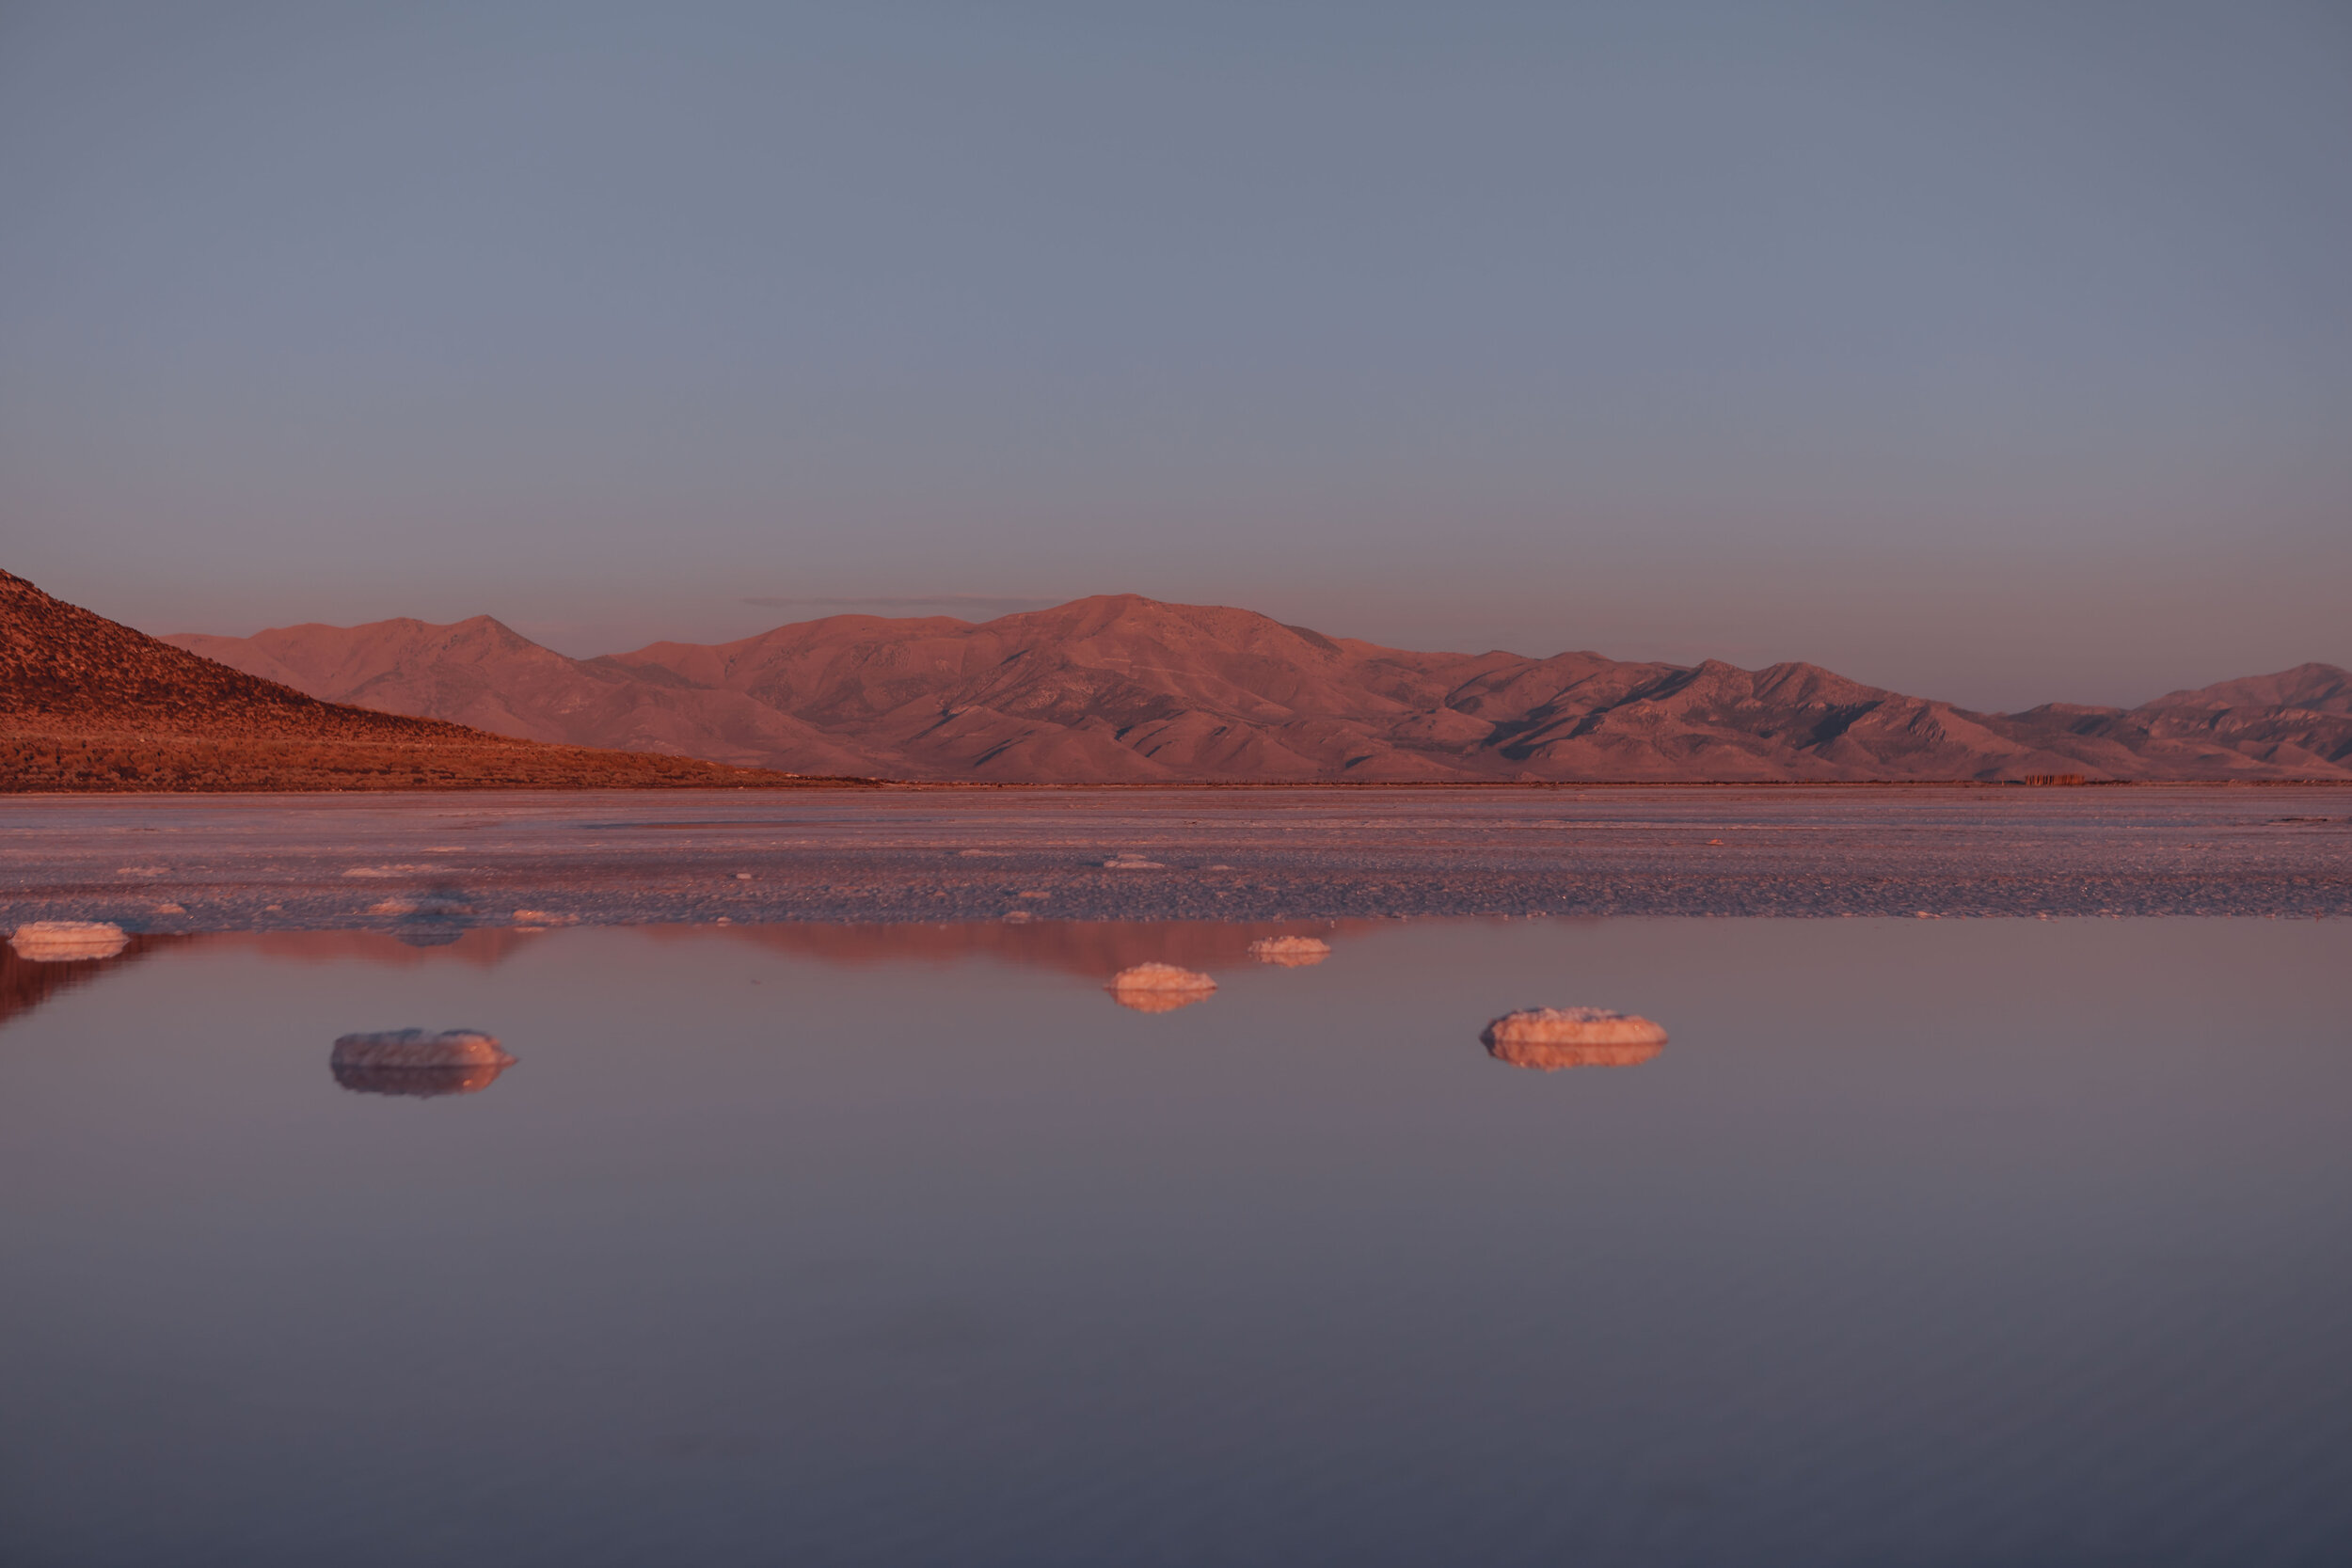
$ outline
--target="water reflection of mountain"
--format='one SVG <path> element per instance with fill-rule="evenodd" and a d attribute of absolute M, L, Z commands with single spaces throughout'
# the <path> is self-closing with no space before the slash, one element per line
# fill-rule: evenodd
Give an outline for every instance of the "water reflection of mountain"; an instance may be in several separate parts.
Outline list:
<path fill-rule="evenodd" d="M 350 931 L 225 933 L 199 939 L 209 943 L 231 945 L 278 958 L 316 962 L 353 959 L 405 967 L 455 960 L 482 968 L 492 968 L 541 938 L 543 934 L 493 927 L 454 928 L 446 940 L 419 943 L 403 932 Z"/>
<path fill-rule="evenodd" d="M 1359 920 L 1224 923 L 1212 921 L 975 923 L 931 925 L 683 927 L 636 927 L 637 932 L 660 942 L 725 940 L 832 964 L 944 963 L 983 958 L 1100 980 L 1141 963 L 1163 962 L 1203 971 L 1256 966 L 1250 944 L 1274 937 L 1312 937 L 1335 943 L 1385 923 Z M 122 953 L 105 959 L 61 962 L 26 960 L 0 941 L 0 1028 L 64 989 L 86 984 L 167 948 L 230 948 L 297 962 L 355 961 L 405 967 L 452 961 L 491 968 L 554 933 L 501 927 L 449 927 L 433 929 L 434 943 L 420 946 L 409 930 L 282 931 L 199 934 L 134 934 Z"/>
<path fill-rule="evenodd" d="M 393 934 L 374 931 L 274 932 L 191 934 L 133 934 L 121 952 L 107 958 L 55 962 L 26 959 L 0 940 L 0 1028 L 34 1010 L 56 993 L 97 980 L 165 950 L 229 948 L 257 952 L 277 958 L 313 962 L 351 959 L 402 966 L 455 960 L 485 968 L 500 963 L 538 936 L 510 929 L 478 927 L 458 932 L 447 942 L 421 949 Z"/>
<path fill-rule="evenodd" d="M 1097 979 L 1149 962 L 1163 962 L 1196 971 L 1256 965 L 1251 943 L 1283 936 L 1313 937 L 1335 942 L 1387 924 L 1369 920 L 1272 922 L 1060 922 L 843 926 L 808 924 L 726 927 L 728 937 L 772 950 L 846 965 L 913 961 L 942 963 L 982 957 Z M 653 927 L 649 934 L 673 941 L 709 934 L 707 929 Z"/>
<path fill-rule="evenodd" d="M 1335 942 L 1387 924 L 1369 920 L 1270 922 L 1073 922 L 836 925 L 810 923 L 760 926 L 633 927 L 637 933 L 660 942 L 726 941 L 833 964 L 945 963 L 981 958 L 1102 980 L 1120 971 L 1155 960 L 1199 971 L 1256 965 L 1252 944 L 1286 936 Z M 318 961 L 346 958 L 409 966 L 453 959 L 488 968 L 550 933 L 497 927 L 463 928 L 446 946 L 420 946 L 404 931 L 289 932 L 226 935 L 200 940 L 237 943 L 274 957 Z"/>
<path fill-rule="evenodd" d="M 119 953 L 104 958 L 60 961 L 46 961 L 24 958 L 4 941 L 0 941 L 0 1028 L 20 1015 L 28 1013 L 59 991 L 91 982 L 159 950 L 200 942 L 201 938 L 185 935 L 134 935 Z"/>

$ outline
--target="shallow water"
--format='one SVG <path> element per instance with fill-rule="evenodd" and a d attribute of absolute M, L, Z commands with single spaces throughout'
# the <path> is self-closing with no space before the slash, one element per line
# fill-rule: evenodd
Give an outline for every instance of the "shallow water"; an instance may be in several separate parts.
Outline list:
<path fill-rule="evenodd" d="M 11 1563 L 2270 1563 L 2340 1561 L 2352 1534 L 2352 1054 L 2343 1002 L 2352 929 L 2344 921 L 1780 921 L 1625 919 L 1232 926 L 1071 924 L 471 931 L 429 948 L 366 932 L 147 938 L 103 965 L 11 967 L 0 1046 L 0 1556 Z M 1660 1020 L 1671 1043 L 1641 1065 L 1535 1073 L 1489 1058 L 1476 1036 L 1496 1012 L 1539 1004 L 1612 1006 Z M 327 1057 L 339 1034 L 408 1026 L 489 1029 L 518 1065 L 435 1098 L 340 1085 Z M 1104 980 L 1148 958 L 1212 972 L 1213 996 L 1156 1016 L 1116 1006 Z M 1247 942 L 1279 930 L 1328 936 L 1333 956 L 1307 968 L 1251 963 Z"/>

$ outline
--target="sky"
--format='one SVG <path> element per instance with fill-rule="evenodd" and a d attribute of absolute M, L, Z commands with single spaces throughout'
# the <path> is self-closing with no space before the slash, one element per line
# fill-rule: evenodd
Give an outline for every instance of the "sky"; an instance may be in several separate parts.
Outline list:
<path fill-rule="evenodd" d="M 2352 10 L 2341 4 L 1385 4 L 1380 0 L 1157 4 L 35 4 L 0 0 L 0 567 L 155 633 L 488 613 L 571 655 L 730 637 L 846 609 L 978 618 L 1101 592 L 1244 606 L 1325 631 L 1411 647 L 1821 663 L 1857 678 L 1982 707 L 2141 701 L 2169 689 L 2352 655 Z"/>

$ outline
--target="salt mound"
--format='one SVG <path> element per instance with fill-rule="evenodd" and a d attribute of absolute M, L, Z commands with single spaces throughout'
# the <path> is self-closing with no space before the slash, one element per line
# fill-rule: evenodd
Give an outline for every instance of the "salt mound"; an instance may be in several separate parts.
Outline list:
<path fill-rule="evenodd" d="M 1296 936 L 1281 936 L 1252 941 L 1248 951 L 1261 962 L 1288 967 L 1298 967 L 1319 963 L 1331 953 L 1330 945 L 1321 939 Z"/>
<path fill-rule="evenodd" d="M 1491 1055 L 1513 1065 L 1550 1071 L 1578 1067 L 1638 1065 L 1656 1056 L 1667 1041 L 1666 1031 L 1653 1021 L 1603 1008 L 1578 1007 L 1565 1009 L 1545 1008 L 1518 1010 L 1491 1021 L 1480 1037 Z"/>
<path fill-rule="evenodd" d="M 1122 970 L 1114 976 L 1109 987 L 1115 1001 L 1136 1010 L 1153 1013 L 1167 1012 L 1206 999 L 1216 988 L 1216 982 L 1208 975 L 1166 963 L 1149 962 Z"/>
<path fill-rule="evenodd" d="M 102 959 L 114 957 L 122 951 L 130 939 L 119 927 L 110 923 L 69 922 L 34 922 L 16 928 L 9 942 L 20 957 L 31 961 L 56 962 Z"/>
<path fill-rule="evenodd" d="M 1215 990 L 1217 983 L 1209 975 L 1163 962 L 1148 962 L 1125 969 L 1115 974 L 1110 984 L 1116 990 Z"/>
<path fill-rule="evenodd" d="M 411 1029 L 345 1035 L 335 1040 L 330 1061 L 340 1076 L 344 1069 L 436 1069 L 486 1068 L 501 1069 L 517 1060 L 501 1050 L 497 1037 L 474 1030 L 433 1031 Z"/>

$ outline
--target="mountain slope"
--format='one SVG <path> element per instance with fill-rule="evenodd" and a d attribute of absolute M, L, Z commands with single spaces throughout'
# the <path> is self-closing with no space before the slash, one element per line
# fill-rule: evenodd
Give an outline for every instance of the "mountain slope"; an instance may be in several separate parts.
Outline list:
<path fill-rule="evenodd" d="M 2227 681 L 2204 688 L 2172 692 L 2146 705 L 2150 709 L 2288 707 L 2342 716 L 2352 716 L 2352 672 L 2313 661 L 2273 674 Z"/>
<path fill-rule="evenodd" d="M 691 681 L 741 691 L 834 732 L 890 749 L 926 775 L 1006 779 L 1439 778 L 1476 772 L 1399 744 L 1391 732 L 1426 717 L 1442 683 L 1406 694 L 1365 677 L 1367 655 L 1426 662 L 1432 657 L 1348 646 L 1249 612 L 1216 607 L 1171 606 L 1121 594 L 975 624 L 946 618 L 902 621 L 847 615 L 792 626 L 720 648 L 661 643 L 618 657 L 632 668 L 662 667 Z"/>
<path fill-rule="evenodd" d="M 179 633 L 163 641 L 326 700 L 385 712 L 426 716 L 518 738 L 683 756 L 810 774 L 875 774 L 891 770 L 885 761 L 826 736 L 787 713 L 738 693 L 694 686 L 661 672 L 635 670 L 609 659 L 575 660 L 527 640 L 487 615 L 442 626 L 403 618 L 346 629 L 314 624 L 268 630 L 245 639 Z"/>
<path fill-rule="evenodd" d="M 2285 737 L 2193 725 L 2154 705 L 2111 734 L 1979 713 L 1860 684 L 1805 663 L 1748 672 L 1713 660 L 1693 668 L 1614 661 L 1586 651 L 1536 660 L 1508 654 L 1424 654 L 1335 639 L 1232 608 L 1175 606 L 1120 594 L 985 622 L 842 616 L 794 625 L 725 645 L 654 644 L 617 660 L 737 690 L 907 759 L 910 772 L 965 777 L 1710 780 L 2006 779 L 2077 772 L 2095 777 L 2352 776 L 2344 738 L 2305 726 Z"/>
<path fill-rule="evenodd" d="M 2352 678 L 2326 665 L 2169 696 L 2135 710 L 2052 706 L 2019 715 L 1984 714 L 1865 685 L 1802 662 L 1747 671 L 1712 659 L 1692 668 L 1570 653 L 1549 657 L 1412 652 L 1324 635 L 1242 610 L 1108 595 L 988 621 L 845 615 L 787 626 L 724 645 L 660 643 L 605 659 L 569 660 L 484 617 L 444 627 L 405 620 L 352 628 L 297 626 L 245 639 L 173 639 L 333 699 L 467 721 L 506 733 L 806 768 L 818 757 L 899 777 L 1014 782 L 2005 779 L 2077 774 L 2090 778 L 2352 778 L 2352 715 L 2335 712 Z"/>
<path fill-rule="evenodd" d="M 56 599 L 21 578 L 0 571 L 0 790 L 103 789 L 223 789 L 728 785 L 793 782 L 775 775 L 684 759 L 528 743 L 430 720 L 338 705 L 229 667 Z"/>
<path fill-rule="evenodd" d="M 2118 777 L 2352 777 L 2352 671 L 2309 662 L 2292 670 L 2170 693 L 2130 710 L 2052 704 L 2007 719 L 2010 729 L 2082 758 L 2087 766 Z"/>

